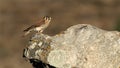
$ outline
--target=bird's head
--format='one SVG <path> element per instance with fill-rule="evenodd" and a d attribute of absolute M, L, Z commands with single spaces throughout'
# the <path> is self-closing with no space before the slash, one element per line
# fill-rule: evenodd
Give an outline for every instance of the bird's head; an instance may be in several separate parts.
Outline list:
<path fill-rule="evenodd" d="M 50 23 L 51 19 L 52 18 L 48 16 L 44 16 L 46 17 L 43 17 L 43 19 L 45 22 L 46 23 Z"/>

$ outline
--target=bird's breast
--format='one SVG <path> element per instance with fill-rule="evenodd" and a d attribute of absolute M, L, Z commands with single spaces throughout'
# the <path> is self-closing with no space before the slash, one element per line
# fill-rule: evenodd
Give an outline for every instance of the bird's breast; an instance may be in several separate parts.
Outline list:
<path fill-rule="evenodd" d="M 47 29 L 47 25 L 46 24 L 44 25 L 39 26 L 41 27 L 37 27 L 36 26 L 35 31 L 41 31 L 42 30 L 43 31 L 46 27 Z"/>
<path fill-rule="evenodd" d="M 35 30 L 38 31 L 42 30 L 43 27 L 36 27 Z"/>

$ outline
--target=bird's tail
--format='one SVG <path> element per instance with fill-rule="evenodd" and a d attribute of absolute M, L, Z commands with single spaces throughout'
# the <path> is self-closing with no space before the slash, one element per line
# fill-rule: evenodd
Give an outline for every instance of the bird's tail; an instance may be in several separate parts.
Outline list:
<path fill-rule="evenodd" d="M 25 32 L 29 31 L 30 28 L 28 28 L 24 30 L 22 31 Z"/>
<path fill-rule="evenodd" d="M 22 31 L 25 32 L 32 30 L 31 29 L 36 27 L 37 26 L 33 25 L 32 26 Z"/>
<path fill-rule="evenodd" d="M 22 36 L 24 37 L 30 33 L 30 31 L 25 31 L 25 34 Z"/>

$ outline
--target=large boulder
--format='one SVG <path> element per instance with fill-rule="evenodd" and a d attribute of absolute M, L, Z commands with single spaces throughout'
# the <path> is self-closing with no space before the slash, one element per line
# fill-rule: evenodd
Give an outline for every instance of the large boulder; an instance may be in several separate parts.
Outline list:
<path fill-rule="evenodd" d="M 64 31 L 61 33 L 54 36 L 50 36 L 43 34 L 36 33 L 31 39 L 29 42 L 29 45 L 26 49 L 25 47 L 24 56 L 25 57 L 30 60 L 33 59 L 37 61 L 35 62 L 41 61 L 41 62 L 46 64 L 47 65 L 43 67 L 50 68 L 50 66 L 52 66 L 58 68 L 120 68 L 120 32 L 116 31 L 109 31 L 103 30 L 93 26 L 86 24 L 77 24 L 79 25 L 72 26 L 65 31 Z M 34 64 L 33 61 L 32 63 Z"/>

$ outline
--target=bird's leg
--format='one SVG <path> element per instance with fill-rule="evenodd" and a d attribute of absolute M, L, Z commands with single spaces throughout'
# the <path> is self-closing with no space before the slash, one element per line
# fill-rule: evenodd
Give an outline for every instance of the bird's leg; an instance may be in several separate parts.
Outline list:
<path fill-rule="evenodd" d="M 39 32 L 38 30 L 38 33 L 42 33 L 43 31 L 44 30 L 40 30 Z"/>
<path fill-rule="evenodd" d="M 40 34 L 44 31 L 40 30 L 36 32 L 38 33 L 36 34 Z"/>
<path fill-rule="evenodd" d="M 40 33 L 44 32 L 42 31 L 44 30 L 40 30 Z"/>

